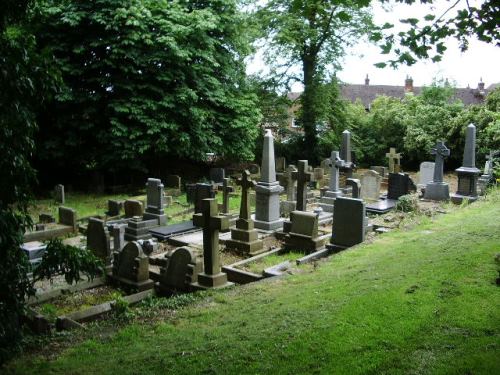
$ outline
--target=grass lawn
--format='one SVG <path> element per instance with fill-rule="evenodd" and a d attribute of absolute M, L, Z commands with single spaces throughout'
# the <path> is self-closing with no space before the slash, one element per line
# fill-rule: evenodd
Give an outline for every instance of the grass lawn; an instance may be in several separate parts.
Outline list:
<path fill-rule="evenodd" d="M 395 231 L 381 236 L 371 244 L 365 244 L 340 253 L 300 274 L 222 291 L 204 293 L 193 303 L 177 310 L 158 323 L 151 324 L 137 320 L 109 335 L 97 331 L 92 338 L 75 343 L 51 360 L 41 357 L 24 355 L 11 362 L 6 371 L 22 374 L 271 374 L 500 374 L 500 289 L 494 283 L 498 273 L 494 255 L 500 252 L 500 191 L 496 190 L 485 200 L 423 222 L 407 232 Z M 83 333 L 73 332 L 74 338 Z"/>

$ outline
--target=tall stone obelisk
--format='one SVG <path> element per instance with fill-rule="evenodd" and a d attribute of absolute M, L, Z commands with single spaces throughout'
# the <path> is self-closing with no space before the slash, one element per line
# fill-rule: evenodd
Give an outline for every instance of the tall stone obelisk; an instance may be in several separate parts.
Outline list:
<path fill-rule="evenodd" d="M 259 229 L 268 230 L 275 230 L 281 228 L 284 220 L 280 218 L 280 206 L 279 195 L 284 189 L 280 186 L 276 178 L 275 166 L 274 141 L 271 130 L 267 129 L 264 137 L 264 141 L 261 171 L 261 178 L 255 187 L 256 195 L 255 227 Z"/>

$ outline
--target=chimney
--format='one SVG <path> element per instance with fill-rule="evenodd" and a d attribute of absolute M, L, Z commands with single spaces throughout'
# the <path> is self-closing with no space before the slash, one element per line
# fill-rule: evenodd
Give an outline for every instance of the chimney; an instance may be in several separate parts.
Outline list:
<path fill-rule="evenodd" d="M 478 84 L 478 88 L 480 91 L 484 91 L 485 85 L 483 81 L 482 82 L 482 78 L 481 76 L 480 81 Z"/>
<path fill-rule="evenodd" d="M 405 92 L 413 92 L 413 80 L 408 74 L 405 80 Z"/>
<path fill-rule="evenodd" d="M 370 80 L 368 76 L 368 74 L 367 73 L 365 80 L 365 85 L 367 85 L 368 87 Z"/>

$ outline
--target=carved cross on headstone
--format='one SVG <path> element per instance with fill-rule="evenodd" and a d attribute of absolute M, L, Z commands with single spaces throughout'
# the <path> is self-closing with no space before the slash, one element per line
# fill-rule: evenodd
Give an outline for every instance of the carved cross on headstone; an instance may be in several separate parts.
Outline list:
<path fill-rule="evenodd" d="M 290 164 L 287 168 L 285 173 L 284 176 L 286 180 L 286 185 L 287 201 L 294 201 L 295 199 L 295 187 L 296 173 L 298 172 L 297 168 L 293 165 Z"/>
<path fill-rule="evenodd" d="M 331 154 L 330 159 L 329 166 L 331 169 L 329 187 L 329 191 L 335 192 L 339 191 L 339 174 L 340 168 L 344 168 L 345 164 L 344 160 L 340 159 L 339 152 L 337 151 L 332 151 Z"/>
<path fill-rule="evenodd" d="M 435 156 L 435 166 L 434 173 L 433 182 L 443 182 L 444 166 L 444 159 L 450 155 L 450 151 L 445 145 L 443 141 L 437 141 L 435 148 L 431 149 L 431 154 Z"/>
<path fill-rule="evenodd" d="M 255 181 L 251 180 L 250 173 L 248 170 L 242 171 L 242 177 L 237 180 L 237 185 L 241 186 L 242 190 L 240 212 L 239 219 L 250 220 L 251 216 L 250 207 L 250 198 L 248 193 L 250 189 L 255 187 L 256 183 Z"/>
<path fill-rule="evenodd" d="M 400 171 L 400 165 L 401 153 L 396 153 L 396 149 L 394 148 L 390 148 L 389 153 L 386 153 L 386 156 L 389 160 L 389 172 L 392 173 L 399 173 Z"/>
<path fill-rule="evenodd" d="M 193 221 L 194 225 L 203 228 L 203 243 L 204 265 L 204 273 L 208 275 L 215 275 L 220 273 L 221 269 L 219 251 L 219 230 L 227 230 L 229 227 L 229 221 L 227 216 L 218 216 L 217 202 L 215 198 L 208 198 L 202 200 L 202 212 L 197 214 L 193 215 Z"/>
<path fill-rule="evenodd" d="M 229 185 L 229 178 L 223 178 L 223 184 L 222 188 L 223 196 L 223 200 L 222 213 L 227 214 L 229 213 L 229 193 L 233 192 L 234 188 L 233 187 Z"/>
<path fill-rule="evenodd" d="M 292 173 L 297 181 L 297 205 L 296 209 L 300 211 L 305 211 L 307 202 L 307 182 L 311 181 L 312 173 L 308 171 L 308 160 L 299 160 L 298 167 L 298 171 Z"/>

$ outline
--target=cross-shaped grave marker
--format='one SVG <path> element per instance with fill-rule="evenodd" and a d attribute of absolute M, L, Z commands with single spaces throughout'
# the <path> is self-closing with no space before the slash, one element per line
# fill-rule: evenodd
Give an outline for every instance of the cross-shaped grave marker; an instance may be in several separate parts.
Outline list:
<path fill-rule="evenodd" d="M 386 156 L 389 160 L 389 172 L 392 173 L 399 173 L 400 171 L 400 167 L 401 153 L 396 153 L 396 149 L 394 148 L 390 148 L 389 153 L 386 153 Z"/>
<path fill-rule="evenodd" d="M 250 201 L 250 197 L 248 193 L 249 189 L 254 188 L 257 183 L 251 179 L 249 170 L 242 171 L 242 177 L 237 180 L 237 185 L 241 186 L 242 190 L 240 210 L 239 218 L 245 220 L 251 220 Z"/>
<path fill-rule="evenodd" d="M 223 178 L 223 187 L 222 185 L 223 198 L 222 213 L 227 214 L 229 213 L 229 197 L 230 199 L 229 193 L 233 192 L 234 188 L 233 187 L 229 185 L 229 178 Z"/>
<path fill-rule="evenodd" d="M 219 252 L 219 231 L 229 229 L 229 220 L 227 216 L 218 216 L 217 202 L 215 198 L 208 198 L 202 200 L 202 212 L 197 214 L 193 215 L 193 221 L 194 225 L 203 228 L 203 243 L 204 265 L 204 273 L 199 275 L 199 285 L 207 287 L 212 287 L 227 283 L 227 275 L 221 273 L 221 268 Z M 226 280 L 218 281 L 219 278 Z"/>
<path fill-rule="evenodd" d="M 292 172 L 292 174 L 297 181 L 297 210 L 302 211 L 306 211 L 307 199 L 307 182 L 311 181 L 312 173 L 308 171 L 308 160 L 299 160 L 298 165 L 298 172 Z"/>
<path fill-rule="evenodd" d="M 436 156 L 435 159 L 435 166 L 434 173 L 433 182 L 443 182 L 444 164 L 444 159 L 450 155 L 450 151 L 445 145 L 443 141 L 437 141 L 435 148 L 431 149 L 431 154 Z"/>

